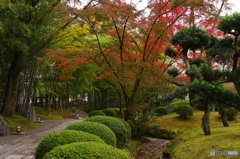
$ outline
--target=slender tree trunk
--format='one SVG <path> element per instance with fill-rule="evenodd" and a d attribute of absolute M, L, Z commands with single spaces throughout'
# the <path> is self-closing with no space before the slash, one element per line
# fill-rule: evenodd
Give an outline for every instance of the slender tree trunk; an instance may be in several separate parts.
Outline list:
<path fill-rule="evenodd" d="M 8 117 L 12 117 L 14 113 L 16 103 L 17 95 L 18 80 L 20 73 L 23 69 L 24 66 L 23 61 L 23 55 L 20 53 L 15 53 L 15 55 L 8 72 L 8 76 L 6 88 L 6 92 L 5 94 L 1 112 L 4 116 Z"/>
<path fill-rule="evenodd" d="M 229 127 L 228 118 L 227 120 L 226 112 L 223 106 L 221 106 L 220 105 L 219 110 L 221 116 L 222 122 L 224 127 Z"/>
<path fill-rule="evenodd" d="M 209 125 L 210 121 L 210 109 L 208 104 L 205 104 L 204 107 L 204 114 L 202 118 L 202 127 L 205 135 L 210 135 L 211 134 L 210 127 L 210 123 Z"/>

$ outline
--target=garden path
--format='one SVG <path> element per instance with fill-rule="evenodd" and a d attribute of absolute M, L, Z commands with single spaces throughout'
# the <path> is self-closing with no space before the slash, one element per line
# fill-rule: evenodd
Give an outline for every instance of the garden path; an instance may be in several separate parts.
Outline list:
<path fill-rule="evenodd" d="M 84 119 L 65 119 L 63 120 L 50 120 L 39 123 L 39 127 L 36 129 L 25 132 L 25 134 L 21 135 L 12 135 L 5 137 L 0 137 L 0 159 L 34 159 L 34 156 L 37 146 L 43 137 L 50 133 L 62 130 L 72 123 L 83 120 Z"/>

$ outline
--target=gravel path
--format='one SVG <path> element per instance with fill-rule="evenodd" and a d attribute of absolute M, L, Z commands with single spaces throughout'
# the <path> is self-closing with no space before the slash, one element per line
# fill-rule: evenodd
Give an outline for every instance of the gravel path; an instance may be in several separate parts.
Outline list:
<path fill-rule="evenodd" d="M 0 137 L 0 159 L 34 159 L 34 156 L 36 148 L 38 144 L 44 136 L 45 136 L 50 133 L 62 130 L 71 124 L 82 120 L 83 119 L 77 120 L 79 119 L 67 119 L 65 120 L 52 120 L 44 121 L 43 123 L 39 123 L 39 127 L 36 129 L 29 131 L 28 131 L 23 135 L 12 135 L 5 137 Z"/>

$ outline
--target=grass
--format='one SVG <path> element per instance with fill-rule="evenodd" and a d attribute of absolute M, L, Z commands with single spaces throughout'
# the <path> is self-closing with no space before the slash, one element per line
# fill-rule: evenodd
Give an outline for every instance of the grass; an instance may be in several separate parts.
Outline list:
<path fill-rule="evenodd" d="M 201 122 L 203 114 L 203 112 L 201 111 L 194 111 L 194 115 L 190 118 L 188 119 L 183 119 L 179 117 L 176 113 L 172 113 L 161 117 L 158 117 L 151 122 L 150 124 L 155 126 L 159 126 L 162 129 L 172 130 L 179 131 L 194 130 L 201 129 Z M 212 128 L 215 127 L 222 126 L 222 122 L 218 113 L 219 112 L 211 112 L 210 115 L 210 125 Z M 240 122 L 240 118 L 237 119 L 233 121 L 229 121 L 230 125 L 234 123 L 238 123 Z"/>
<path fill-rule="evenodd" d="M 218 113 L 219 112 L 211 112 L 210 117 L 211 135 L 205 136 L 201 127 L 201 119 L 203 115 L 203 111 L 194 111 L 193 117 L 185 120 L 178 117 L 179 116 L 175 113 L 170 114 L 157 118 L 149 124 L 158 126 L 162 129 L 173 130 L 176 132 L 180 132 L 174 140 L 168 145 L 168 149 L 165 151 L 174 159 L 206 159 L 210 158 L 223 159 L 221 158 L 232 159 L 239 158 L 240 154 L 240 143 L 238 141 L 240 138 L 240 120 L 239 116 L 235 121 L 229 121 L 230 127 L 223 127 L 222 122 Z M 238 156 L 220 155 L 210 156 L 210 150 L 221 151 L 237 151 L 239 154 Z"/>
<path fill-rule="evenodd" d="M 35 107 L 36 115 L 36 116 L 41 118 L 43 120 L 58 120 L 63 119 L 62 112 L 56 111 L 58 110 L 44 108 L 42 107 Z"/>
<path fill-rule="evenodd" d="M 36 116 L 41 118 L 43 120 L 59 120 L 67 118 L 73 118 L 74 116 L 73 112 L 72 114 L 72 109 L 68 109 L 63 111 L 65 112 L 61 112 L 57 110 L 52 109 L 49 111 L 48 109 L 40 107 L 35 107 L 36 115 Z M 16 114 L 11 118 L 3 117 L 4 119 L 8 124 L 10 131 L 16 131 L 16 126 L 20 126 L 22 131 L 25 131 L 37 128 L 38 126 L 38 124 L 33 122 L 22 116 Z"/>
<path fill-rule="evenodd" d="M 72 108 L 67 109 L 63 109 L 65 110 L 61 112 L 60 110 L 52 109 L 45 108 L 41 107 L 35 107 L 35 109 L 37 117 L 39 117 L 43 120 L 58 120 L 70 118 L 73 118 L 75 114 L 71 111 L 74 109 L 79 111 L 81 111 L 76 108 L 70 107 Z"/>
<path fill-rule="evenodd" d="M 37 128 L 39 126 L 36 123 L 32 122 L 26 118 L 22 116 L 18 115 L 15 114 L 12 118 L 3 117 L 4 119 L 8 124 L 10 131 L 14 131 L 15 133 L 16 129 L 16 126 L 20 126 L 22 131 L 25 131 Z"/>
<path fill-rule="evenodd" d="M 240 137 L 240 123 L 236 123 L 238 124 L 231 124 L 230 127 L 226 127 L 220 126 L 212 128 L 211 133 L 211 135 L 207 136 L 204 135 L 201 129 L 197 130 L 193 130 L 188 132 L 185 132 L 178 137 L 179 138 L 174 140 L 172 146 L 170 143 L 167 151 L 168 151 L 173 159 L 206 159 L 210 158 L 223 159 L 221 158 L 228 159 L 235 159 L 239 158 L 239 155 L 234 156 L 226 155 L 220 155 L 210 156 L 210 152 L 211 150 L 224 152 L 231 151 L 236 151 L 240 154 L 240 142 L 238 142 L 238 141 Z"/>

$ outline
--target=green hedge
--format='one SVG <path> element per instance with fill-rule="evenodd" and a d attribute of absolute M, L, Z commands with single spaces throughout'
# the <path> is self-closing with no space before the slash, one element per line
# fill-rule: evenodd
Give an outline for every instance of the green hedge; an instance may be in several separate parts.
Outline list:
<path fill-rule="evenodd" d="M 43 159 L 89 159 L 130 159 L 130 156 L 124 152 L 116 148 L 113 148 L 113 147 L 106 144 L 102 144 L 93 142 L 85 142 L 81 143 L 74 143 L 61 146 L 57 147 L 50 152 L 46 154 L 44 158 Z"/>
<path fill-rule="evenodd" d="M 120 108 L 112 108 L 116 113 L 118 117 L 121 117 L 122 113 L 121 114 Z"/>
<path fill-rule="evenodd" d="M 106 143 L 113 146 L 114 147 L 116 147 L 116 137 L 113 131 L 108 127 L 103 124 L 94 122 L 89 122 L 85 120 L 84 122 L 77 122 L 68 126 L 66 129 L 71 130 L 77 130 L 87 132 L 98 136 Z"/>
<path fill-rule="evenodd" d="M 132 136 L 132 131 L 131 127 L 129 123 L 123 120 L 122 121 L 125 126 L 127 130 L 128 139 L 130 140 Z"/>
<path fill-rule="evenodd" d="M 88 115 L 89 117 L 94 116 L 98 116 L 96 115 L 102 116 L 106 116 L 106 114 L 101 110 L 93 110 L 91 111 L 90 111 Z"/>
<path fill-rule="evenodd" d="M 107 115 L 105 116 L 116 117 L 117 117 L 117 114 L 113 108 L 107 108 L 102 111 Z"/>
<path fill-rule="evenodd" d="M 180 117 L 185 119 L 189 117 L 193 116 L 193 108 L 190 106 L 184 105 L 180 105 L 176 107 L 175 110 L 175 111 Z"/>
<path fill-rule="evenodd" d="M 95 135 L 80 131 L 70 130 L 64 130 L 62 131 L 49 134 L 42 139 L 38 146 L 35 154 L 35 158 L 38 159 L 42 159 L 45 154 L 50 151 L 54 148 L 58 146 L 67 144 L 75 142 L 79 142 L 94 141 L 101 143 L 105 143 L 101 138 Z"/>
<path fill-rule="evenodd" d="M 162 106 L 157 107 L 155 110 L 155 114 L 156 112 L 157 116 L 162 116 L 167 114 L 167 110 L 166 107 Z"/>
<path fill-rule="evenodd" d="M 236 118 L 239 114 L 239 112 L 236 108 L 232 107 L 228 107 L 230 108 L 226 108 L 226 115 L 228 120 L 232 120 L 236 119 Z"/>
<path fill-rule="evenodd" d="M 128 133 L 127 128 L 126 128 L 124 123 L 118 118 L 106 116 L 92 116 L 94 117 L 87 118 L 84 122 L 88 121 L 93 122 L 95 122 L 103 124 L 107 126 L 113 131 L 116 136 L 117 140 L 117 146 L 120 147 L 124 146 L 128 139 Z"/>

